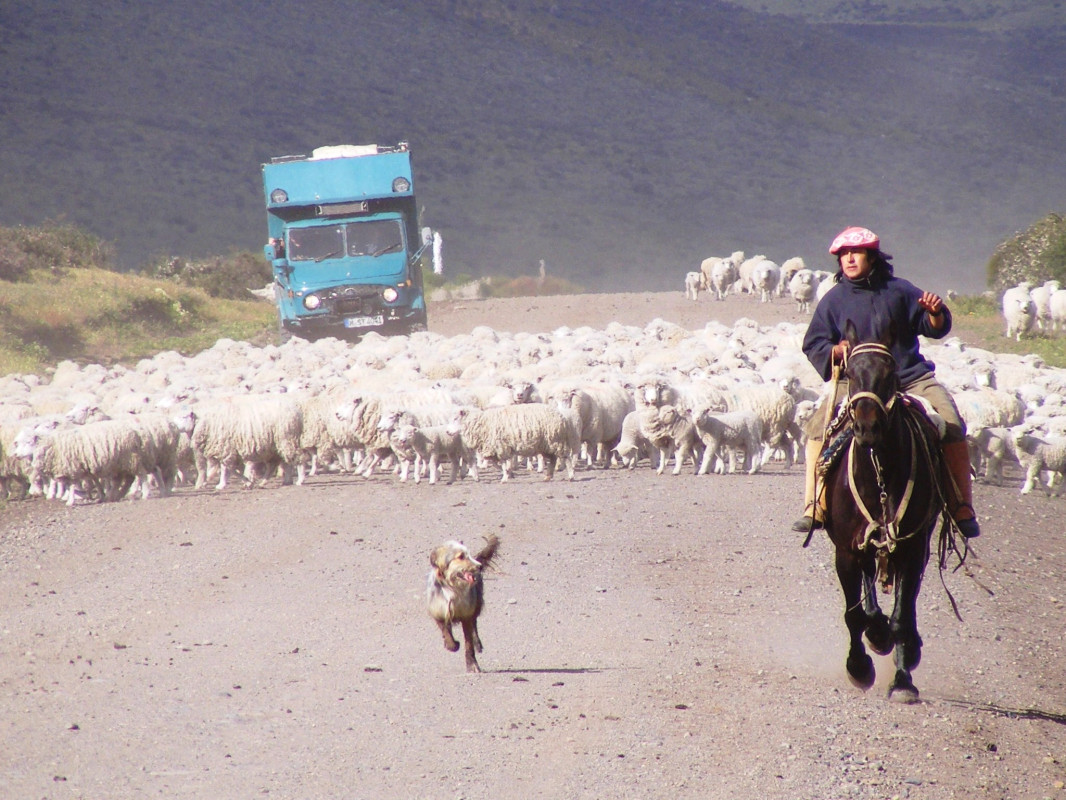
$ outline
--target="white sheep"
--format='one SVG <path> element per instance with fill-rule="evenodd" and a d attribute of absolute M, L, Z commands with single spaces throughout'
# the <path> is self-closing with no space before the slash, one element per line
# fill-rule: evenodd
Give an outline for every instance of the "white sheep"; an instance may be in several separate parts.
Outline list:
<path fill-rule="evenodd" d="M 379 396 L 360 394 L 335 407 L 334 414 L 340 425 L 341 431 L 340 436 L 345 445 L 363 451 L 363 458 L 357 466 L 355 471 L 367 478 L 371 477 L 373 470 L 392 452 L 388 432 L 380 427 L 383 412 L 382 401 Z"/>
<path fill-rule="evenodd" d="M 190 440 L 197 420 L 190 406 L 181 406 L 168 413 L 150 412 L 128 416 L 125 421 L 136 430 L 141 439 L 143 465 L 146 478 L 153 478 L 162 496 L 170 494 L 178 478 L 195 463 Z M 149 497 L 151 481 L 146 480 L 140 488 L 140 493 L 143 498 Z"/>
<path fill-rule="evenodd" d="M 543 456 L 545 460 L 545 480 L 552 480 L 557 464 L 566 468 L 568 479 L 574 480 L 574 458 L 580 447 L 577 431 L 571 420 L 554 406 L 540 402 L 483 409 L 464 407 L 458 411 L 447 431 L 461 435 L 464 445 L 477 453 L 480 457 L 498 462 L 501 469 L 501 483 L 511 477 L 514 458 Z"/>
<path fill-rule="evenodd" d="M 1031 332 L 1036 318 L 1036 308 L 1031 296 L 1029 286 L 1026 282 L 1005 291 L 1002 300 L 1002 312 L 1007 324 L 1005 335 L 1008 338 L 1014 337 L 1019 341 Z"/>
<path fill-rule="evenodd" d="M 42 415 L 28 415 L 28 407 L 13 415 L 11 419 L 0 425 L 0 497 L 24 496 L 29 492 L 31 484 L 30 463 L 34 450 L 41 438 L 61 429 L 109 419 L 97 404 L 82 402 L 65 411 Z"/>
<path fill-rule="evenodd" d="M 672 475 L 679 475 L 685 461 L 691 458 L 698 471 L 702 454 L 702 445 L 694 424 L 689 416 L 673 405 L 666 404 L 659 406 L 647 406 L 638 411 L 641 431 L 652 446 L 658 450 L 659 456 L 656 472 L 661 475 L 671 457 L 676 460 Z"/>
<path fill-rule="evenodd" d="M 709 281 L 709 291 L 713 292 L 716 300 L 724 300 L 730 289 L 738 281 L 738 272 L 736 264 L 727 259 L 718 259 L 711 269 Z"/>
<path fill-rule="evenodd" d="M 752 267 L 751 280 L 754 293 L 758 293 L 760 297 L 760 302 L 772 302 L 781 280 L 781 274 L 780 267 L 772 261 L 765 259 L 758 262 Z"/>
<path fill-rule="evenodd" d="M 635 410 L 627 414 L 623 421 L 622 431 L 618 442 L 613 449 L 621 462 L 622 466 L 631 470 L 635 468 L 639 461 L 643 458 L 649 458 L 653 448 L 647 437 L 642 431 L 641 420 L 644 409 L 640 411 Z"/>
<path fill-rule="evenodd" d="M 686 273 L 684 283 L 686 298 L 694 301 L 698 300 L 698 296 L 701 289 L 705 288 L 704 279 L 702 272 L 696 271 L 691 271 Z"/>
<path fill-rule="evenodd" d="M 1021 494 L 1029 494 L 1039 480 L 1042 471 L 1049 472 L 1045 489 L 1048 495 L 1057 495 L 1062 491 L 1063 479 L 1066 474 L 1066 438 L 1043 438 L 1023 425 L 1012 429 L 1019 462 L 1027 473 L 1021 490 Z"/>
<path fill-rule="evenodd" d="M 1014 427 L 1024 420 L 1026 413 L 1025 403 L 1013 392 L 989 388 L 987 389 L 967 389 L 953 393 L 953 399 L 968 430 L 978 430 L 991 427 Z"/>
<path fill-rule="evenodd" d="M 1055 332 L 1066 331 L 1066 289 L 1060 289 L 1050 295 L 1049 302 L 1049 311 L 1051 326 L 1051 330 Z"/>
<path fill-rule="evenodd" d="M 635 408 L 633 396 L 623 385 L 612 383 L 588 383 L 582 382 L 576 385 L 559 384 L 549 394 L 549 398 L 563 411 L 570 412 L 578 431 L 579 439 L 586 451 L 586 462 L 590 467 L 596 463 L 602 463 L 605 468 L 610 466 L 610 452 L 619 441 L 625 416 Z"/>
<path fill-rule="evenodd" d="M 817 284 L 814 272 L 806 269 L 800 269 L 794 273 L 788 284 L 789 295 L 797 302 L 799 312 L 807 313 L 811 312 L 811 304 L 815 299 L 817 288 Z"/>
<path fill-rule="evenodd" d="M 44 434 L 32 444 L 31 475 L 31 492 L 43 492 L 48 485 L 48 497 L 58 497 L 73 506 L 82 496 L 80 488 L 101 502 L 122 498 L 137 479 L 143 484 L 147 479 L 143 440 L 139 432 L 125 420 L 104 420 Z"/>
<path fill-rule="evenodd" d="M 419 463 L 428 466 L 429 484 L 437 483 L 441 461 L 447 460 L 451 465 L 448 484 L 452 485 L 465 467 L 469 467 L 474 480 L 478 479 L 477 468 L 472 452 L 466 448 L 459 432 L 450 432 L 448 426 L 432 426 L 421 428 L 406 423 L 398 425 L 390 434 L 390 442 L 401 463 L 401 481 L 406 480 L 407 469 L 411 462 L 415 462 L 414 479 L 416 483 L 420 481 Z"/>
<path fill-rule="evenodd" d="M 1002 486 L 1002 471 L 1004 463 L 1020 463 L 1012 429 L 1005 427 L 985 427 L 967 430 L 967 440 L 970 446 L 971 461 L 975 475 L 983 474 L 986 481 Z"/>
<path fill-rule="evenodd" d="M 243 464 L 248 472 L 249 486 L 265 482 L 269 468 L 280 465 L 283 485 L 292 484 L 294 466 L 298 473 L 296 484 L 302 483 L 305 477 L 301 446 L 303 418 L 300 403 L 294 398 L 283 395 L 238 396 L 200 403 L 195 406 L 196 420 L 192 440 L 198 473 L 196 488 L 202 488 L 211 469 L 218 467 L 219 479 L 216 490 L 223 490 L 227 484 L 227 473 Z"/>
<path fill-rule="evenodd" d="M 751 411 L 758 415 L 762 424 L 763 440 L 767 455 L 778 449 L 784 453 L 786 469 L 792 466 L 795 447 L 794 436 L 796 401 L 794 397 L 779 386 L 771 385 L 750 384 L 738 386 L 731 390 L 723 392 L 727 411 Z"/>
<path fill-rule="evenodd" d="M 715 471 L 721 473 L 726 469 L 721 457 L 723 447 L 728 455 L 728 472 L 736 472 L 735 453 L 737 449 L 744 450 L 743 466 L 747 466 L 748 474 L 755 474 L 760 468 L 763 436 L 761 419 L 752 411 L 742 411 L 716 413 L 704 411 L 694 419 L 696 431 L 704 446 L 703 456 L 697 474 L 707 475 L 712 459 L 717 459 Z"/>
<path fill-rule="evenodd" d="M 738 265 L 737 270 L 738 277 L 736 284 L 736 289 L 737 293 L 746 293 L 750 294 L 756 291 L 754 286 L 753 275 L 756 265 L 769 260 L 765 255 L 759 254 L 752 257 L 745 259 Z"/>
<path fill-rule="evenodd" d="M 1061 289 L 1061 283 L 1057 280 L 1049 280 L 1040 286 L 1033 288 L 1030 292 L 1030 296 L 1033 302 L 1035 310 L 1035 320 L 1037 328 L 1042 331 L 1050 331 L 1052 327 L 1052 318 L 1050 306 L 1050 299 L 1053 294 Z"/>
<path fill-rule="evenodd" d="M 729 257 L 709 257 L 701 262 L 700 271 L 704 289 L 715 293 L 716 299 L 722 300 L 730 288 L 739 278 L 739 266 L 744 260 L 744 252 L 735 250 Z"/>
<path fill-rule="evenodd" d="M 780 279 L 776 292 L 778 296 L 782 296 L 788 291 L 793 277 L 798 272 L 807 270 L 804 260 L 800 257 L 793 257 L 784 261 L 780 267 Z"/>

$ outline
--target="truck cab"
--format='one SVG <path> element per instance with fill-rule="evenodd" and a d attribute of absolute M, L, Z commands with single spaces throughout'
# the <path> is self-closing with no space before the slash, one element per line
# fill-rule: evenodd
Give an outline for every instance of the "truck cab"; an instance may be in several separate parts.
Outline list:
<path fill-rule="evenodd" d="M 311 340 L 327 336 L 355 339 L 371 330 L 386 334 L 426 330 L 427 319 L 421 261 L 432 235 L 419 232 L 409 146 L 403 141 L 396 146 L 344 145 L 315 148 L 311 155 L 280 156 L 261 166 L 270 238 L 264 251 L 272 266 L 282 339 L 295 335 Z"/>

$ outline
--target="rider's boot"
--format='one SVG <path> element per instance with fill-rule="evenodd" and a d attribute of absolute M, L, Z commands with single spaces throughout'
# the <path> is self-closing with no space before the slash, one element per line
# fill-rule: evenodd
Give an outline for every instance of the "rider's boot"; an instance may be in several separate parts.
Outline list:
<path fill-rule="evenodd" d="M 797 532 L 808 533 L 823 527 L 824 511 L 824 497 L 815 498 L 816 486 L 816 472 L 817 464 L 822 448 L 822 441 L 816 441 L 808 439 L 805 446 L 805 479 L 804 502 L 804 515 L 792 524 L 792 530 Z"/>
<path fill-rule="evenodd" d="M 968 444 L 964 441 L 942 443 L 945 461 L 953 486 L 949 487 L 949 509 L 962 535 L 967 539 L 975 538 L 981 534 L 972 503 L 972 475 Z"/>

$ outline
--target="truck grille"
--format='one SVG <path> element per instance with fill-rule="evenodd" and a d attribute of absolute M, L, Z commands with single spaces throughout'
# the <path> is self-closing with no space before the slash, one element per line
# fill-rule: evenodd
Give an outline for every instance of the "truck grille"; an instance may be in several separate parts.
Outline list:
<path fill-rule="evenodd" d="M 349 286 L 336 288 L 324 299 L 331 304 L 334 312 L 343 315 L 349 315 L 356 314 L 370 316 L 381 313 L 383 305 L 379 287 L 373 286 Z"/>

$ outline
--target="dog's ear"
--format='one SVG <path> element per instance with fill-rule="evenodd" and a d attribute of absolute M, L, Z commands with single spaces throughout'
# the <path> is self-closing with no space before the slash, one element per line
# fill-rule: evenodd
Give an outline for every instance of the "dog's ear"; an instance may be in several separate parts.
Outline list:
<path fill-rule="evenodd" d="M 481 564 L 484 569 L 488 569 L 494 567 L 493 560 L 497 554 L 500 542 L 498 537 L 494 534 L 489 534 L 486 538 L 486 546 L 476 555 L 476 560 Z"/>
<path fill-rule="evenodd" d="M 440 572 L 443 572 L 447 568 L 449 548 L 443 545 L 437 547 L 430 552 L 430 564 Z"/>

